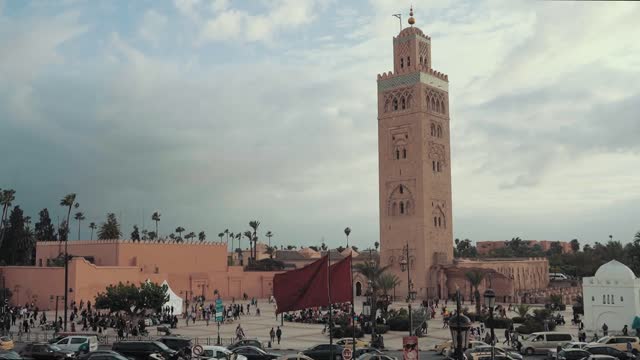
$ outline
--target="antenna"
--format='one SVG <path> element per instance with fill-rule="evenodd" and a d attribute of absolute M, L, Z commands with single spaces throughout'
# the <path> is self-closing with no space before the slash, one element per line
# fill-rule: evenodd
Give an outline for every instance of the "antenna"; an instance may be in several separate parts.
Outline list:
<path fill-rule="evenodd" d="M 391 16 L 393 16 L 399 19 L 400 31 L 402 31 L 402 15 L 400 14 L 394 14 Z"/>

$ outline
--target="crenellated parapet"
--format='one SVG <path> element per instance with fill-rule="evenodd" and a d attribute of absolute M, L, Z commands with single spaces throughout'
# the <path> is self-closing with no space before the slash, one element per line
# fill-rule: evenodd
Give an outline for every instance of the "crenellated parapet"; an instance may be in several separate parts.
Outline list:
<path fill-rule="evenodd" d="M 377 81 L 383 80 L 392 79 L 406 74 L 413 73 L 417 71 L 428 74 L 438 79 L 448 82 L 448 75 L 437 71 L 423 64 L 416 64 L 408 67 L 404 67 L 395 73 L 391 71 L 382 73 L 377 75 Z"/>
<path fill-rule="evenodd" d="M 186 240 L 178 242 L 178 241 L 169 239 L 165 241 L 151 240 L 144 240 L 136 241 L 128 239 L 106 239 L 104 240 L 85 240 L 69 241 L 68 245 L 74 246 L 79 245 L 98 245 L 121 244 L 130 244 L 154 246 L 172 245 L 185 246 L 221 247 L 226 248 L 227 246 L 226 242 L 217 242 L 193 240 Z M 59 247 L 64 244 L 63 242 L 53 241 L 39 241 L 36 246 L 49 247 Z"/>

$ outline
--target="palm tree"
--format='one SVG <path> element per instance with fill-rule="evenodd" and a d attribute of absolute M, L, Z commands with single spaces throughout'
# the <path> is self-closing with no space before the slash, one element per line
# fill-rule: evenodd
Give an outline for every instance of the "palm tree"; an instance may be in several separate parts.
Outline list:
<path fill-rule="evenodd" d="M 182 238 L 182 232 L 183 232 L 186 230 L 182 227 L 180 226 L 176 228 L 175 231 L 176 232 L 179 234 L 179 238 Z"/>
<path fill-rule="evenodd" d="M 465 275 L 469 281 L 472 289 L 475 289 L 474 294 L 476 305 L 476 313 L 478 316 L 481 312 L 480 297 L 480 293 L 478 289 L 479 285 L 481 284 L 484 279 L 485 274 L 479 270 L 473 270 L 465 273 Z"/>
<path fill-rule="evenodd" d="M 202 242 L 206 240 L 206 235 L 204 231 L 200 231 L 202 232 L 199 232 L 198 237 L 199 241 Z"/>
<path fill-rule="evenodd" d="M 220 238 L 220 242 L 222 242 L 222 238 L 224 237 L 224 232 L 222 232 L 218 234 L 219 238 Z"/>
<path fill-rule="evenodd" d="M 246 238 L 247 237 L 250 243 L 250 251 L 251 249 L 250 256 L 250 260 L 252 257 L 253 252 L 252 248 L 253 234 L 251 231 L 248 230 L 243 233 L 243 234 Z"/>
<path fill-rule="evenodd" d="M 249 221 L 249 225 L 253 230 L 252 240 L 254 245 L 253 248 L 253 256 L 254 260 L 256 259 L 257 255 L 257 243 L 258 239 L 257 232 L 260 222 L 256 220 Z"/>
<path fill-rule="evenodd" d="M 12 189 L 7 190 L 3 190 L 0 194 L 0 204 L 2 207 L 2 214 L 0 218 L 0 231 L 1 229 L 0 238 L 0 246 L 2 246 L 3 241 L 6 228 L 5 223 L 8 216 L 9 211 L 7 210 L 11 207 L 12 203 L 15 199 L 15 193 L 16 191 Z"/>
<path fill-rule="evenodd" d="M 401 282 L 397 276 L 393 274 L 389 273 L 384 273 L 379 276 L 377 285 L 382 291 L 385 296 L 388 295 L 388 292 L 397 286 L 400 285 Z"/>
<path fill-rule="evenodd" d="M 265 235 L 269 240 L 268 242 L 268 246 L 271 247 L 271 238 L 273 235 L 272 231 L 268 231 Z"/>
<path fill-rule="evenodd" d="M 224 230 L 224 234 L 226 234 L 227 238 L 226 236 L 226 241 L 228 245 L 229 231 L 230 230 L 226 229 Z"/>
<path fill-rule="evenodd" d="M 231 240 L 231 249 L 233 249 L 233 245 L 235 237 L 235 234 L 232 232 L 229 233 L 229 237 Z M 229 248 L 229 241 L 227 238 L 227 248 Z"/>
<path fill-rule="evenodd" d="M 60 201 L 60 206 L 67 207 L 68 211 L 66 223 L 68 228 L 70 218 L 70 214 L 72 207 L 78 208 L 79 204 L 75 202 L 76 196 L 75 192 L 67 195 Z M 67 236 L 68 238 L 68 233 Z"/>
<path fill-rule="evenodd" d="M 91 222 L 89 225 L 90 230 L 91 228 L 91 238 L 89 239 L 93 240 L 93 235 L 94 231 L 97 227 L 98 226 L 94 223 L 96 222 Z"/>
<path fill-rule="evenodd" d="M 345 232 L 347 242 L 346 245 L 347 249 L 349 246 L 349 236 L 351 232 L 351 231 L 350 227 L 346 227 L 344 230 L 344 234 Z"/>
<path fill-rule="evenodd" d="M 80 240 L 80 237 L 81 221 L 86 219 L 83 213 L 81 212 L 77 212 L 74 217 L 74 219 L 78 221 L 78 240 Z"/>
<path fill-rule="evenodd" d="M 530 309 L 530 306 L 525 304 L 520 304 L 515 307 L 515 310 L 519 317 L 525 318 L 527 315 Z"/>
<path fill-rule="evenodd" d="M 155 211 L 152 215 L 152 221 L 156 222 L 155 223 L 156 232 L 155 230 L 156 237 L 158 233 L 158 222 L 159 222 L 161 217 L 161 213 L 159 211 Z"/>
<path fill-rule="evenodd" d="M 376 311 L 377 295 L 379 279 L 385 272 L 389 267 L 389 266 L 380 267 L 376 261 L 370 260 L 363 263 L 354 264 L 353 267 L 356 272 L 361 274 L 365 276 L 369 281 L 371 286 L 371 314 L 375 317 Z"/>
<path fill-rule="evenodd" d="M 191 240 L 195 238 L 196 236 L 197 235 L 193 232 L 189 232 L 185 237 L 187 240 Z"/>
<path fill-rule="evenodd" d="M 241 242 L 242 234 L 240 233 L 236 233 L 236 240 L 238 240 L 238 248 L 241 248 Z M 233 247 L 232 248 L 233 250 Z"/>

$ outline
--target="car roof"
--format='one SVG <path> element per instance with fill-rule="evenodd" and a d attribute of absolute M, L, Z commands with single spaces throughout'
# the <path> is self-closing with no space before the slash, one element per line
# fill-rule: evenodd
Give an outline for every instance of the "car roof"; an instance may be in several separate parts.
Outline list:
<path fill-rule="evenodd" d="M 203 349 L 208 350 L 224 350 L 229 351 L 226 347 L 214 345 L 201 345 Z"/>

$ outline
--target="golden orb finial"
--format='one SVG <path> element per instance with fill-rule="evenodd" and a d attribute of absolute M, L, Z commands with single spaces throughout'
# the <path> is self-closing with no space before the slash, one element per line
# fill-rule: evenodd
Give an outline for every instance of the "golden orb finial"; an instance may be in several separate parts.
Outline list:
<path fill-rule="evenodd" d="M 413 15 L 413 10 L 412 5 L 410 9 L 410 14 L 409 14 L 410 16 L 408 20 L 408 22 L 412 27 L 415 23 L 415 18 L 413 17 L 414 13 Z"/>

